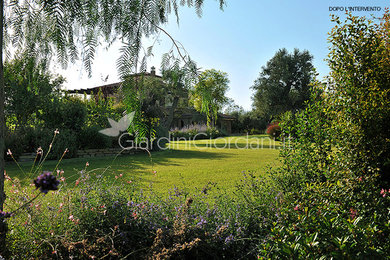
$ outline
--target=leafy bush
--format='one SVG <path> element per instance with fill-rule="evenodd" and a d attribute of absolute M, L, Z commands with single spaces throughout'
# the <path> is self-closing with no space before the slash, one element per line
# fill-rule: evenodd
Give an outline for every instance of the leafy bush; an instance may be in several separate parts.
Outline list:
<path fill-rule="evenodd" d="M 249 132 L 250 135 L 256 135 L 263 134 L 263 131 L 260 130 L 255 128 L 252 128 Z"/>
<path fill-rule="evenodd" d="M 29 136 L 30 140 L 30 144 L 33 149 L 29 152 L 35 152 L 40 147 L 42 148 L 44 157 L 45 157 L 47 152 L 48 154 L 46 159 L 60 159 L 63 155 L 65 159 L 66 158 L 71 158 L 76 156 L 78 148 L 77 139 L 77 133 L 71 130 L 65 129 L 59 130 L 59 134 L 56 135 L 53 143 L 53 138 L 55 130 L 36 128 L 33 133 L 33 134 Z M 67 152 L 64 154 L 65 150 Z M 52 144 L 52 146 L 49 145 Z"/>
<path fill-rule="evenodd" d="M 98 126 L 102 128 L 110 127 L 108 121 L 108 117 L 116 121 L 123 117 L 123 113 L 126 109 L 123 104 L 110 97 L 104 97 L 102 92 L 100 90 L 95 98 L 88 99 L 85 97 L 83 101 L 84 105 L 86 106 L 87 112 L 85 126 Z"/>
<path fill-rule="evenodd" d="M 51 99 L 58 99 L 58 91 L 65 79 L 61 77 L 56 77 L 48 72 L 47 68 L 44 62 L 40 62 L 38 58 L 26 53 L 20 53 L 15 55 L 14 59 L 5 61 L 4 66 L 4 73 L 5 95 L 6 99 L 5 106 L 5 110 L 7 126 L 10 129 L 19 131 L 21 129 L 28 128 L 29 125 L 34 125 L 38 123 L 42 113 L 47 112 L 47 104 L 51 103 Z"/>
<path fill-rule="evenodd" d="M 377 26 L 362 18 L 349 16 L 344 24 L 335 18 L 337 25 L 331 33 L 330 40 L 332 44 L 329 63 L 331 70 L 330 84 L 315 82 L 311 102 L 304 111 L 285 117 L 289 119 L 282 124 L 283 133 L 294 138 L 290 140 L 290 144 L 281 151 L 283 166 L 274 173 L 284 196 L 280 211 L 281 219 L 274 223 L 266 241 L 259 244 L 259 256 L 266 258 L 359 258 L 364 259 L 368 258 L 383 259 L 388 257 L 390 242 L 386 239 L 390 234 L 390 212 L 389 183 L 385 181 L 389 173 L 383 156 L 389 152 L 388 131 L 387 123 L 381 120 L 389 117 L 390 103 L 388 88 L 390 83 L 387 71 L 389 67 L 390 55 L 387 43 L 384 39 L 389 39 L 388 30 L 381 30 L 382 26 L 388 28 L 390 17 L 386 12 L 382 25 Z M 371 127 L 381 122 L 377 128 Z"/>
<path fill-rule="evenodd" d="M 60 134 L 57 134 L 51 147 L 50 146 L 53 140 L 55 129 L 31 128 L 27 128 L 23 130 L 19 130 L 15 132 L 8 133 L 8 137 L 6 140 L 6 148 L 11 150 L 13 157 L 17 160 L 23 152 L 30 153 L 35 153 L 38 148 L 42 148 L 44 155 L 48 152 L 49 153 L 46 159 L 60 159 L 64 154 L 64 158 L 71 158 L 76 156 L 78 148 L 77 139 L 77 133 L 71 130 L 65 129 L 60 131 Z M 10 156 L 5 157 L 9 160 L 11 160 Z M 67 150 L 66 154 L 63 153 Z"/>
<path fill-rule="evenodd" d="M 24 148 L 23 146 L 25 138 L 21 133 L 20 131 L 16 132 L 8 132 L 6 133 L 5 142 L 5 146 L 6 150 L 4 156 L 5 159 L 11 161 L 12 159 L 8 154 L 7 156 L 8 149 L 11 151 L 15 159 L 18 160 L 19 156 L 24 152 Z"/>
<path fill-rule="evenodd" d="M 90 126 L 84 128 L 79 132 L 78 139 L 78 148 L 81 149 L 95 149 L 108 148 L 112 147 L 112 141 L 111 137 L 109 137 L 98 132 L 103 128 L 101 128 L 97 126 Z"/>
<path fill-rule="evenodd" d="M 266 120 L 267 119 L 258 117 L 254 111 L 245 112 L 243 109 L 239 109 L 228 112 L 227 114 L 234 117 L 236 119 L 232 121 L 232 132 L 235 133 L 249 133 L 254 129 L 259 132 L 252 133 L 255 134 L 263 134 L 267 124 Z"/>
<path fill-rule="evenodd" d="M 87 111 L 85 104 L 79 98 L 71 97 L 66 97 L 62 98 L 53 99 L 50 104 L 48 103 L 46 108 L 41 116 L 41 120 L 43 121 L 43 127 L 50 129 L 68 129 L 76 132 L 80 131 L 85 124 L 86 121 Z"/>

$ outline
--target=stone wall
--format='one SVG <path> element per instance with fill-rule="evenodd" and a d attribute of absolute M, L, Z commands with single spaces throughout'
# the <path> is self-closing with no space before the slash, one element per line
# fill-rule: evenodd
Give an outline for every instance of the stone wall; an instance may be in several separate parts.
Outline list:
<path fill-rule="evenodd" d="M 77 157 L 86 158 L 90 157 L 109 156 L 114 156 L 120 154 L 133 154 L 137 153 L 142 152 L 142 151 L 131 149 L 133 150 L 123 150 L 119 148 L 108 148 L 106 149 L 92 149 L 82 150 L 78 150 L 77 155 Z"/>
<path fill-rule="evenodd" d="M 145 153 L 145 151 L 132 149 L 133 150 L 123 150 L 119 148 L 108 148 L 104 149 L 94 149 L 78 150 L 77 155 L 78 158 L 88 158 L 92 157 L 109 156 L 115 156 L 119 154 L 128 155 L 128 154 Z M 36 154 L 37 153 L 25 153 L 20 156 L 18 160 L 19 162 L 23 162 L 34 161 Z"/>

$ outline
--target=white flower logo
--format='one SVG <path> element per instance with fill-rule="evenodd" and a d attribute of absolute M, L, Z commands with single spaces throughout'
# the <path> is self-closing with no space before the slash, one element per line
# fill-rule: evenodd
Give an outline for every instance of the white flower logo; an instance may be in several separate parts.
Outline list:
<path fill-rule="evenodd" d="M 107 128 L 99 131 L 99 133 L 109 136 L 114 137 L 118 136 L 120 133 L 126 131 L 132 122 L 134 117 L 134 113 L 136 112 L 134 112 L 125 115 L 117 122 L 109 117 L 108 120 L 111 126 L 111 128 Z"/>

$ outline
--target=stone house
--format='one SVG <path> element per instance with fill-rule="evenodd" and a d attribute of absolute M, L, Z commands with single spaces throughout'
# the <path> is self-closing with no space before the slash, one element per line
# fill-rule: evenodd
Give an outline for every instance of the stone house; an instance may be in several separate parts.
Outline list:
<path fill-rule="evenodd" d="M 190 125 L 199 124 L 206 124 L 206 115 L 201 114 L 188 104 L 188 93 L 183 93 L 180 98 L 179 103 L 180 105 L 176 107 L 173 113 L 173 119 L 171 124 L 169 128 L 182 128 Z M 84 89 L 77 89 L 68 91 L 69 94 L 73 94 L 77 95 L 79 94 L 86 95 L 91 97 L 98 98 L 98 94 L 100 91 L 104 98 L 111 97 L 119 98 L 115 95 L 117 94 L 121 86 L 122 82 L 113 83 Z M 216 127 L 224 131 L 228 134 L 231 134 L 232 130 L 232 122 L 236 119 L 231 116 L 219 113 L 218 118 L 216 123 Z M 168 92 L 163 99 L 157 101 L 160 107 L 164 114 L 168 114 L 170 109 L 172 108 L 172 98 Z M 159 79 L 163 82 L 162 76 L 156 74 L 155 68 L 152 66 L 151 71 L 141 74 L 134 74 L 134 76 L 152 77 Z"/>

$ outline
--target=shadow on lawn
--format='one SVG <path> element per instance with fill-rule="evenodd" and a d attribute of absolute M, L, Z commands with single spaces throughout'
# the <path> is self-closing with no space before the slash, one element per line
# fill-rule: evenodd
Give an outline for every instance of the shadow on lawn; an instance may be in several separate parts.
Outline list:
<path fill-rule="evenodd" d="M 210 152 L 202 150 L 179 150 L 171 149 L 169 150 L 161 151 L 152 153 L 152 162 L 150 161 L 150 157 L 146 154 L 139 154 L 127 156 L 119 157 L 116 159 L 116 163 L 120 164 L 124 167 L 128 167 L 135 170 L 147 170 L 148 168 L 152 169 L 152 164 L 155 166 L 183 166 L 183 164 L 172 161 L 172 159 L 206 159 L 204 160 L 222 159 L 232 157 L 228 154 L 224 153 L 220 153 Z"/>
<path fill-rule="evenodd" d="M 103 174 L 109 177 L 115 177 L 122 173 L 124 177 L 137 179 L 138 181 L 142 181 L 153 175 L 154 167 L 159 166 L 183 166 L 183 164 L 172 161 L 172 159 L 219 159 L 231 157 L 229 154 L 223 153 L 210 152 L 202 150 L 177 150 L 171 149 L 169 150 L 156 152 L 152 152 L 152 156 L 151 158 L 147 152 L 133 155 L 121 155 L 115 158 L 113 157 L 102 157 L 80 158 L 64 159 L 59 166 L 58 169 L 63 170 L 68 183 L 74 182 L 81 176 L 80 172 L 86 169 L 86 162 L 90 163 L 87 171 L 95 175 Z M 12 178 L 17 177 L 24 182 L 31 182 L 13 162 L 7 162 L 6 167 L 7 174 Z M 54 160 L 49 160 L 44 163 L 43 171 L 52 171 L 55 167 L 58 161 Z M 27 172 L 31 169 L 32 162 L 19 163 L 23 170 Z"/>
<path fill-rule="evenodd" d="M 185 144 L 179 145 L 175 145 L 174 149 L 175 148 L 176 148 L 184 149 L 180 151 L 186 151 L 185 149 L 191 149 L 191 151 L 198 148 L 200 152 L 206 149 L 219 149 L 217 150 L 229 149 L 278 149 L 278 150 L 282 148 L 282 145 L 278 143 L 268 143 L 264 142 L 264 143 L 249 142 L 247 143 L 243 142 L 237 143 L 234 142 L 230 143 L 211 143 L 213 144 L 207 143 Z"/>

